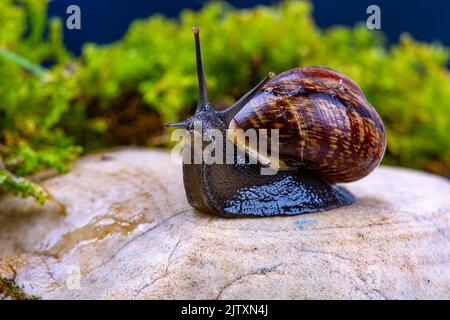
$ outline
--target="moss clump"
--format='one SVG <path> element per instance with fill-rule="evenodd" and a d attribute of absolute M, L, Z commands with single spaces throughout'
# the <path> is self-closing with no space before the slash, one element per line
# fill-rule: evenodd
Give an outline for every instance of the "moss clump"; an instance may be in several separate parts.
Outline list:
<path fill-rule="evenodd" d="M 15 284 L 14 280 L 10 279 L 2 278 L 0 276 L 0 298 L 7 299 L 9 298 L 13 300 L 39 300 L 39 297 L 33 295 L 31 296 L 25 294 L 21 288 Z"/>

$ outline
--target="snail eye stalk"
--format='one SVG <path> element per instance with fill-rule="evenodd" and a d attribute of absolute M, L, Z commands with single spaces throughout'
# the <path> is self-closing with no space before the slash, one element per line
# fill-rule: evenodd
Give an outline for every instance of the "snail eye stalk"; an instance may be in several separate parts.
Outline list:
<path fill-rule="evenodd" d="M 195 44 L 196 57 L 197 71 L 199 90 L 199 101 L 197 111 L 201 111 L 204 109 L 208 108 L 210 104 L 208 99 L 208 95 L 206 82 L 204 70 L 202 60 L 201 48 L 199 35 L 200 31 L 199 27 L 195 26 L 192 29 L 194 34 Z"/>
<path fill-rule="evenodd" d="M 194 34 L 195 46 L 196 58 L 197 74 L 198 78 L 199 94 L 199 99 L 197 108 L 195 114 L 193 118 L 200 113 L 207 110 L 212 109 L 208 97 L 207 88 L 204 70 L 202 60 L 201 48 L 199 35 L 200 31 L 199 27 L 195 26 L 192 29 Z M 165 124 L 165 127 L 170 127 L 187 128 L 192 121 L 192 118 L 183 121 Z"/>

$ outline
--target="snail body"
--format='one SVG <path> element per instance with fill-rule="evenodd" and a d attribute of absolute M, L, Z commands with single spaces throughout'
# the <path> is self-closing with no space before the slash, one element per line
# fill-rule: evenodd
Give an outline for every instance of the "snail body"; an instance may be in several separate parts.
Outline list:
<path fill-rule="evenodd" d="M 351 193 L 334 183 L 355 181 L 369 174 L 380 162 L 384 154 L 386 143 L 386 135 L 382 120 L 367 100 L 358 85 L 349 78 L 333 70 L 323 67 L 309 67 L 292 69 L 277 76 L 271 73 L 233 105 L 222 111 L 215 110 L 209 103 L 202 63 L 198 28 L 194 27 L 199 88 L 199 103 L 194 116 L 184 121 L 166 125 L 170 127 L 182 127 L 188 130 L 190 135 L 194 135 L 194 124 L 200 122 L 206 131 L 214 129 L 224 133 L 224 140 L 235 142 L 238 152 L 234 156 L 234 162 L 230 164 L 183 162 L 184 185 L 189 203 L 199 210 L 227 216 L 258 216 L 299 214 L 325 210 L 353 203 L 355 199 Z M 276 145 L 269 144 L 265 153 L 247 141 L 239 144 L 236 129 L 263 129 L 270 136 L 273 129 L 278 129 L 279 140 Z M 278 168 L 274 174 L 262 175 L 260 171 L 262 166 L 274 166 Z M 236 159 L 243 155 L 248 158 L 256 157 L 257 163 L 241 163 Z M 193 143 L 188 143 L 185 148 L 193 148 Z M 272 155 L 277 154 L 276 160 Z"/>

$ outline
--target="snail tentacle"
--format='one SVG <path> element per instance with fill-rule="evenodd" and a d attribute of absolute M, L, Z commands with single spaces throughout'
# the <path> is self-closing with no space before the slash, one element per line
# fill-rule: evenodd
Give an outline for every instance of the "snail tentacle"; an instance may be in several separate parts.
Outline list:
<path fill-rule="evenodd" d="M 211 107 L 208 98 L 207 86 L 206 81 L 202 60 L 201 48 L 200 39 L 199 35 L 200 31 L 199 27 L 195 26 L 192 29 L 194 35 L 195 43 L 196 59 L 197 71 L 199 90 L 199 101 L 197 109 L 197 113 Z"/>

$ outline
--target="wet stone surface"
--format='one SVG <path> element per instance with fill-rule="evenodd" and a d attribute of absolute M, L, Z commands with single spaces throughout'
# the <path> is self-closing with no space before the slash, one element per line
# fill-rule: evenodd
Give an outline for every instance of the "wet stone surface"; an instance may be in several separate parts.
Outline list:
<path fill-rule="evenodd" d="M 27 295 L 48 299 L 78 298 L 121 299 L 193 298 L 198 299 L 255 299 L 370 298 L 381 299 L 404 298 L 450 298 L 450 183 L 443 178 L 416 171 L 381 166 L 365 179 L 345 186 L 358 198 L 354 204 L 327 211 L 296 216 L 236 219 L 211 216 L 191 209 L 185 197 L 181 174 L 181 165 L 173 163 L 166 152 L 137 149 L 126 149 L 88 156 L 77 162 L 69 174 L 47 179 L 43 185 L 55 198 L 43 207 L 36 206 L 31 200 L 24 201 L 8 196 L 0 198 L 0 278 L 14 284 Z"/>

